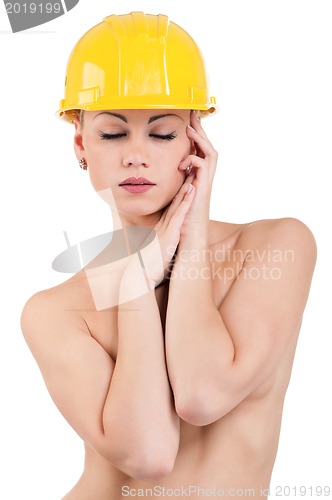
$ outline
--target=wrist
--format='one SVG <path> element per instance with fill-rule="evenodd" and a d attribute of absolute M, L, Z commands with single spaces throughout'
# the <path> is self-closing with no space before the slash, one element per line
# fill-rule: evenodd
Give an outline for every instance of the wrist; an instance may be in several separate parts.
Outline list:
<path fill-rule="evenodd" d="M 208 238 L 207 233 L 205 233 L 201 231 L 191 231 L 190 233 L 181 236 L 179 244 L 179 249 L 183 248 L 204 249 L 208 248 Z"/>
<path fill-rule="evenodd" d="M 176 263 L 177 267 L 183 267 L 187 269 L 193 266 L 196 268 L 206 264 L 209 259 L 209 251 L 206 237 L 205 239 L 202 235 L 192 234 L 189 236 L 191 237 L 181 238 L 176 258 Z"/>
<path fill-rule="evenodd" d="M 130 261 L 124 272 L 120 283 L 119 294 L 119 302 L 120 304 L 137 298 L 145 294 L 151 290 L 151 286 L 150 281 L 147 277 L 144 267 L 143 268 L 137 253 L 131 256 Z"/>

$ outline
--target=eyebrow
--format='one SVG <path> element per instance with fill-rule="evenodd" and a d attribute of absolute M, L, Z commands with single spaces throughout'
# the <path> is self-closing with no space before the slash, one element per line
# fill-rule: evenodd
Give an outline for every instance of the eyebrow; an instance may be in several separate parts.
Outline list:
<path fill-rule="evenodd" d="M 97 118 L 96 117 L 101 115 L 104 114 L 110 115 L 120 119 L 125 122 L 127 123 L 128 122 L 126 117 L 120 114 L 107 111 L 105 111 L 96 115 L 93 119 Z"/>
<path fill-rule="evenodd" d="M 174 113 L 166 113 L 168 114 L 164 114 L 156 115 L 149 118 L 148 124 L 149 124 L 159 119 L 170 116 L 175 116 L 183 120 L 180 116 Z"/>
<path fill-rule="evenodd" d="M 175 116 L 179 118 L 184 121 L 183 118 L 178 115 L 174 113 L 165 113 L 167 114 L 162 114 L 153 116 L 149 118 L 148 123 L 149 124 L 159 119 L 161 119 L 170 116 Z M 118 118 L 126 123 L 128 123 L 128 122 L 127 118 L 123 115 L 116 113 L 115 113 L 108 111 L 104 111 L 95 116 L 93 119 L 103 114 L 107 114 L 115 117 Z"/>

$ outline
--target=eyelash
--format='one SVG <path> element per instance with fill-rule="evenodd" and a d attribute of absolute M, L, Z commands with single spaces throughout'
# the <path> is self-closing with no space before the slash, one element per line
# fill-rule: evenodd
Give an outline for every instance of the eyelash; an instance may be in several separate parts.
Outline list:
<path fill-rule="evenodd" d="M 120 139 L 121 137 L 125 137 L 127 134 L 120 133 L 116 134 L 99 133 L 101 140 L 107 140 Z M 153 134 L 149 134 L 149 136 L 155 138 L 159 140 L 166 140 L 168 141 L 173 139 L 176 137 L 175 133 L 172 133 L 164 135 Z"/>

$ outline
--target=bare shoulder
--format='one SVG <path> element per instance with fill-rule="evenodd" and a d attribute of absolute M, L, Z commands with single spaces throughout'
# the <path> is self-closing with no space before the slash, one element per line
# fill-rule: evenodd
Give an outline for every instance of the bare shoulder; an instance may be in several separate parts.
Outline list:
<path fill-rule="evenodd" d="M 257 283 L 266 282 L 266 277 L 272 273 L 272 277 L 279 276 L 281 272 L 286 277 L 288 273 L 292 274 L 292 279 L 289 275 L 288 280 L 278 280 L 280 285 L 288 286 L 291 281 L 296 278 L 297 283 L 293 282 L 296 287 L 304 281 L 310 282 L 315 266 L 317 254 L 316 242 L 313 234 L 306 224 L 295 218 L 284 218 L 259 220 L 241 224 L 232 224 L 219 221 L 211 221 L 211 240 L 217 241 L 217 248 L 225 250 L 229 260 L 228 265 L 236 262 L 238 271 L 242 271 L 243 276 L 251 272 Z"/>
<path fill-rule="evenodd" d="M 257 220 L 243 225 L 242 235 L 247 236 L 250 238 L 254 237 L 258 243 L 271 239 L 278 238 L 279 241 L 291 242 L 295 244 L 298 242 L 307 242 L 314 250 L 316 246 L 314 237 L 308 226 L 298 219 L 289 217 L 284 218 Z"/>
<path fill-rule="evenodd" d="M 84 320 L 81 316 L 80 312 L 84 298 L 84 288 L 80 280 L 75 275 L 75 277 L 53 287 L 39 291 L 32 295 L 25 303 L 21 315 L 21 326 L 22 332 L 26 340 L 29 345 L 39 337 L 42 330 L 44 339 L 48 332 L 58 331 L 61 337 L 61 332 L 60 328 L 56 328 L 56 325 L 60 326 L 63 323 L 74 325 L 87 330 Z"/>
<path fill-rule="evenodd" d="M 265 249 L 265 255 L 271 258 L 272 256 L 271 252 L 274 252 L 274 257 L 276 261 L 279 253 L 281 259 L 282 255 L 290 257 L 299 264 L 306 265 L 311 263 L 313 267 L 316 261 L 317 251 L 316 242 L 313 234 L 306 224 L 295 218 L 286 217 L 288 218 L 259 220 L 246 224 L 242 229 L 238 241 L 238 245 L 245 249 L 256 251 Z"/>
<path fill-rule="evenodd" d="M 233 241 L 234 247 L 253 249 L 268 245 L 273 246 L 275 245 L 293 248 L 302 247 L 315 260 L 317 251 L 315 239 L 313 234 L 306 224 L 296 218 L 286 217 L 287 218 L 270 219 L 266 219 L 254 221 L 247 223 L 229 223 L 214 220 L 210 221 L 212 246 L 215 241 L 222 243 Z"/>

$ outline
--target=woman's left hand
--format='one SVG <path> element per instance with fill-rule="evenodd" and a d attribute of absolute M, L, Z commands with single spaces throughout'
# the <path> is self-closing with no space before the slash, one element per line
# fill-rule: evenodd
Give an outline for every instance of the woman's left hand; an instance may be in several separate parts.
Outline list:
<path fill-rule="evenodd" d="M 180 163 L 179 170 L 185 170 L 189 167 L 191 167 L 189 174 L 192 178 L 193 191 L 191 194 L 194 198 L 185 218 L 181 228 L 181 239 L 190 237 L 207 239 L 208 230 L 210 199 L 213 180 L 216 169 L 218 154 L 213 147 L 201 125 L 198 113 L 191 111 L 190 126 L 187 126 L 187 135 L 193 141 L 196 150 L 196 154 L 192 154 Z"/>

